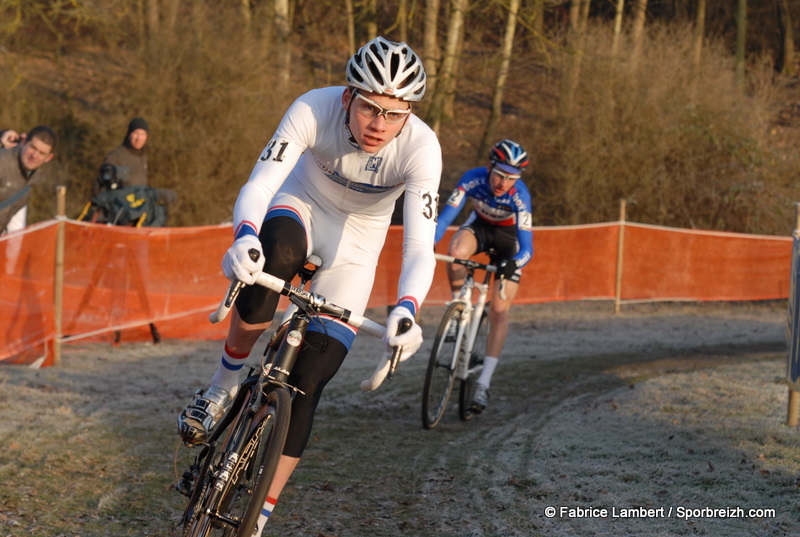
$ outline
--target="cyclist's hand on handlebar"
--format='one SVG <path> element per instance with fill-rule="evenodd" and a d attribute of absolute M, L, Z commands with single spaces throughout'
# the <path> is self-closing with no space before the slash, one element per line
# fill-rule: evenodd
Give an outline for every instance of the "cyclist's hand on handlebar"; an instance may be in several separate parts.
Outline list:
<path fill-rule="evenodd" d="M 387 319 L 385 335 L 382 340 L 388 352 L 392 352 L 394 347 L 401 346 L 402 350 L 400 361 L 404 361 L 411 357 L 419 348 L 422 344 L 423 340 L 421 327 L 414 321 L 414 317 L 408 309 L 401 306 L 394 308 Z M 404 333 L 398 335 L 398 329 L 400 322 L 405 318 L 410 319 L 412 323 L 411 328 Z"/>
<path fill-rule="evenodd" d="M 515 273 L 518 269 L 518 264 L 516 260 L 512 259 L 504 259 L 497 263 L 497 276 L 506 279 L 510 279 Z"/>
<path fill-rule="evenodd" d="M 223 273 L 231 281 L 237 280 L 249 285 L 253 285 L 256 280 L 256 276 L 262 271 L 265 260 L 262 250 L 261 244 L 257 237 L 248 234 L 243 236 L 236 240 L 226 253 L 222 262 Z"/>

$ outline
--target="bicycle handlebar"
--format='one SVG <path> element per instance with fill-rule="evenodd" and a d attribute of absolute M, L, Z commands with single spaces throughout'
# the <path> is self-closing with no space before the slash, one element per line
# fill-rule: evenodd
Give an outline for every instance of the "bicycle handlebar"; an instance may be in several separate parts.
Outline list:
<path fill-rule="evenodd" d="M 267 273 L 261 272 L 257 277 L 255 283 L 297 301 L 306 303 L 318 312 L 330 315 L 368 334 L 381 339 L 386 331 L 384 326 L 365 317 L 328 302 L 324 297 L 297 287 L 277 277 Z M 375 371 L 369 379 L 362 381 L 361 386 L 362 391 L 372 391 L 379 387 L 387 377 L 391 379 L 398 364 L 402 348 L 396 347 L 393 353 L 385 352 L 382 356 Z M 244 284 L 235 280 L 230 286 L 226 295 L 216 310 L 209 315 L 210 322 L 214 324 L 219 323 L 227 317 L 239 292 Z M 397 330 L 401 333 L 407 331 L 412 326 L 410 320 L 404 318 Z M 408 324 L 402 324 L 405 320 Z"/>
<path fill-rule="evenodd" d="M 463 265 L 471 269 L 480 269 L 492 273 L 497 273 L 497 265 L 490 265 L 479 263 L 475 261 L 467 259 L 462 259 L 443 254 L 435 253 L 436 260 L 454 264 L 452 263 Z"/>
<path fill-rule="evenodd" d="M 435 253 L 435 258 L 436 260 L 452 264 L 460 264 L 472 270 L 479 269 L 491 273 L 495 273 L 497 278 L 497 266 L 484 264 L 468 259 L 462 259 L 443 254 Z M 500 298 L 504 300 L 506 299 L 505 288 L 505 278 L 500 275 L 499 280 L 500 284 L 499 293 Z"/>
<path fill-rule="evenodd" d="M 257 275 L 255 284 L 259 285 L 295 300 L 303 302 L 311 306 L 315 310 L 341 320 L 352 326 L 381 339 L 385 331 L 384 326 L 327 301 L 324 297 L 303 289 L 295 287 L 288 282 L 268 273 L 262 272 Z M 220 322 L 226 318 L 238 293 L 244 284 L 235 280 L 231 285 L 225 297 L 217 309 L 209 315 L 209 320 L 214 324 Z"/>

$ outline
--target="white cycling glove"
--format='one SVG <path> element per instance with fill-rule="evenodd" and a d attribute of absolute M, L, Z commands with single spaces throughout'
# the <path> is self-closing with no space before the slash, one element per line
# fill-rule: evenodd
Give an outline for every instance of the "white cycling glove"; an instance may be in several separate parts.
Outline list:
<path fill-rule="evenodd" d="M 253 235 L 248 234 L 238 238 L 227 251 L 222 260 L 222 267 L 224 275 L 231 281 L 237 280 L 249 285 L 254 285 L 257 275 L 262 271 L 265 261 L 265 259 L 259 239 Z M 258 254 L 257 260 L 253 260 L 249 250 L 255 250 Z"/>
<path fill-rule="evenodd" d="M 423 342 L 422 329 L 414 320 L 413 316 L 407 308 L 399 306 L 393 309 L 389 315 L 386 322 L 386 330 L 382 339 L 387 351 L 391 353 L 394 346 L 402 346 L 402 352 L 400 357 L 400 361 L 405 361 L 418 351 Z M 412 324 L 411 328 L 403 334 L 398 334 L 398 328 L 400 321 L 405 318 L 411 319 Z"/>

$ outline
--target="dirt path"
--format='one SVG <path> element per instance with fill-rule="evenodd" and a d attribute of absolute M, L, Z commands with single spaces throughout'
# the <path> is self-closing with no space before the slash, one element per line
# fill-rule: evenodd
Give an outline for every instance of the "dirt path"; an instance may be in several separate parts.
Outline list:
<path fill-rule="evenodd" d="M 626 306 L 617 317 L 608 303 L 546 304 L 516 309 L 518 319 L 495 377 L 490 410 L 470 423 L 459 422 L 454 400 L 439 428 L 425 432 L 420 425 L 420 395 L 428 347 L 402 366 L 395 380 L 369 395 L 358 391 L 358 383 L 372 371 L 380 344 L 362 336 L 323 398 L 309 449 L 270 522 L 268 536 L 359 536 L 710 535 L 792 535 L 798 532 L 797 486 L 800 467 L 796 431 L 785 427 L 785 309 L 779 304 Z M 207 381 L 217 361 L 219 342 L 166 342 L 161 345 L 87 345 L 67 347 L 62 368 L 36 371 L 18 367 L 0 367 L 0 535 L 67 536 L 165 535 L 182 510 L 182 497 L 170 489 L 191 451 L 179 446 L 173 420 L 195 387 Z M 772 509 L 753 517 L 720 517 L 721 513 L 698 510 L 724 507 Z M 422 323 L 431 335 L 439 311 L 431 307 Z M 556 515 L 548 519 L 547 507 L 556 508 Z"/>

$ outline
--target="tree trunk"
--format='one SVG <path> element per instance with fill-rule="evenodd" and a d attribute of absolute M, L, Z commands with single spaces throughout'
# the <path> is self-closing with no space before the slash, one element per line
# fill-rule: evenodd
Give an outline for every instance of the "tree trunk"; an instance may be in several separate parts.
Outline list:
<path fill-rule="evenodd" d="M 177 23 L 178 13 L 180 9 L 181 0 L 163 0 L 162 11 L 164 13 L 162 25 L 163 31 L 166 33 L 172 34 Z"/>
<path fill-rule="evenodd" d="M 243 30 L 245 34 L 249 37 L 251 32 L 252 24 L 252 16 L 250 4 L 250 0 L 240 0 L 240 10 L 242 18 L 243 24 Z"/>
<path fill-rule="evenodd" d="M 791 76 L 794 72 L 794 42 L 791 13 L 789 7 L 789 0 L 779 0 L 779 8 L 780 24 L 782 36 L 782 47 L 780 71 L 782 74 Z"/>
<path fill-rule="evenodd" d="M 468 0 L 452 0 L 451 11 L 448 26 L 447 42 L 437 84 L 437 89 L 426 118 L 434 131 L 438 133 L 444 114 L 447 95 L 452 89 L 451 81 L 456 71 L 458 46 L 462 33 L 464 13 Z"/>
<path fill-rule="evenodd" d="M 377 36 L 377 0 L 366 0 L 366 24 L 367 40 L 370 40 Z"/>
<path fill-rule="evenodd" d="M 632 63 L 635 67 L 638 63 L 639 58 L 641 54 L 642 41 L 643 39 L 647 8 L 647 0 L 636 0 L 634 7 L 634 19 L 632 33 L 633 46 Z"/>
<path fill-rule="evenodd" d="M 355 29 L 355 21 L 353 4 L 353 0 L 345 0 L 345 10 L 347 29 L 348 56 L 351 57 L 355 54 L 356 50 Z"/>
<path fill-rule="evenodd" d="M 490 114 L 482 141 L 479 147 L 478 155 L 482 155 L 487 154 L 495 136 L 495 129 L 502 115 L 502 105 L 504 89 L 508 74 L 509 67 L 513 51 L 513 46 L 517 21 L 517 17 L 520 5 L 520 0 L 511 0 L 510 2 L 505 32 L 502 46 L 500 67 L 496 79 Z"/>
<path fill-rule="evenodd" d="M 544 24 L 545 0 L 534 0 L 532 13 L 533 19 L 533 31 L 538 42 L 542 42 L 544 38 Z"/>
<path fill-rule="evenodd" d="M 745 82 L 746 41 L 747 11 L 747 0 L 738 0 L 737 21 L 736 48 L 736 82 L 739 87 L 743 87 Z"/>
<path fill-rule="evenodd" d="M 615 17 L 614 22 L 614 30 L 611 53 L 613 59 L 617 58 L 621 36 L 624 6 L 624 0 L 617 0 Z"/>
<path fill-rule="evenodd" d="M 151 43 L 156 41 L 160 32 L 159 0 L 146 0 L 146 6 L 145 10 L 148 41 Z"/>
<path fill-rule="evenodd" d="M 462 22 L 458 32 L 458 37 L 454 63 L 450 75 L 445 83 L 444 103 L 443 114 L 443 118 L 452 118 L 455 114 L 455 100 L 459 69 L 460 69 L 460 59 L 463 55 L 464 42 L 465 36 L 465 28 Z M 466 11 L 467 1 L 464 0 L 464 11 Z"/>
<path fill-rule="evenodd" d="M 438 15 L 440 7 L 440 0 L 428 0 L 426 4 L 424 22 L 423 53 L 423 64 L 426 72 L 427 80 L 427 91 L 429 96 L 433 96 L 436 91 L 438 64 L 440 57 L 440 53 L 438 45 Z"/>
<path fill-rule="evenodd" d="M 587 20 L 590 9 L 591 0 L 582 0 L 586 4 L 581 4 L 582 8 L 579 12 L 579 18 L 570 38 L 573 55 L 571 59 L 565 67 L 566 73 L 561 98 L 562 114 L 566 115 L 570 114 L 573 106 L 575 94 L 579 83 L 586 38 L 586 30 L 587 22 L 581 20 L 584 16 Z"/>
<path fill-rule="evenodd" d="M 399 33 L 400 41 L 404 42 L 408 42 L 408 14 L 407 12 L 408 8 L 407 4 L 407 0 L 400 0 L 398 10 L 398 15 Z"/>
<path fill-rule="evenodd" d="M 278 83 L 279 87 L 285 88 L 290 80 L 291 52 L 291 48 L 288 43 L 291 31 L 289 19 L 289 0 L 274 0 L 274 16 L 275 38 L 272 48 L 278 61 Z"/>
<path fill-rule="evenodd" d="M 698 0 L 696 18 L 694 37 L 693 64 L 696 73 L 699 73 L 702 57 L 703 44 L 705 29 L 706 7 L 706 0 Z"/>

